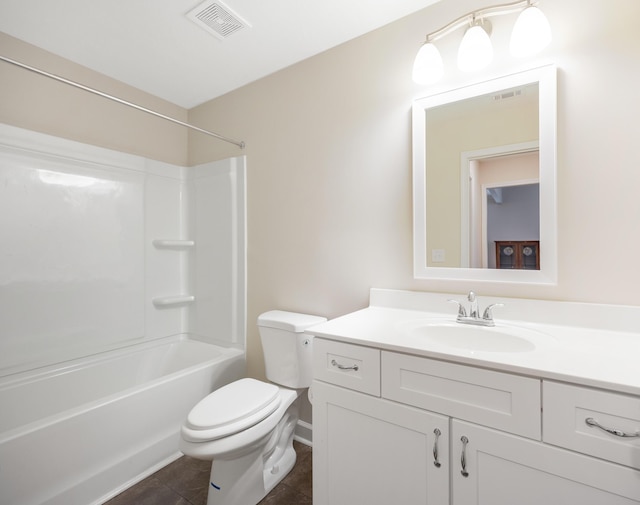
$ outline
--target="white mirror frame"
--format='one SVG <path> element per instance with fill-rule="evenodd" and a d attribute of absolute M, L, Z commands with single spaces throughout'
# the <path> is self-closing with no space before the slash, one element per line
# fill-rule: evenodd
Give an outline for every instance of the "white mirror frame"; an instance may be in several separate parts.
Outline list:
<path fill-rule="evenodd" d="M 518 283 L 557 284 L 557 195 L 556 191 L 557 149 L 556 135 L 557 125 L 557 83 L 555 66 L 548 65 L 440 93 L 415 100 L 412 112 L 413 152 L 414 278 L 420 279 L 463 280 Z M 427 267 L 426 190 L 426 152 L 427 146 L 425 117 L 427 109 L 514 87 L 538 82 L 539 88 L 540 237 L 542 253 L 540 257 L 540 270 L 509 270 L 474 268 L 440 267 Z"/>

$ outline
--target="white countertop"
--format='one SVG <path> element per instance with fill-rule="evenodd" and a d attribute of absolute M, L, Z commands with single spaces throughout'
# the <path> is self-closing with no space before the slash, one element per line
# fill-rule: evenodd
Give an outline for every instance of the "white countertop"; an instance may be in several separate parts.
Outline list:
<path fill-rule="evenodd" d="M 568 382 L 636 395 L 640 395 L 640 332 L 626 331 L 629 327 L 637 326 L 640 330 L 640 308 L 516 299 L 478 298 L 482 310 L 488 303 L 505 302 L 504 318 L 498 317 L 501 309 L 495 308 L 494 315 L 497 330 L 510 328 L 540 336 L 533 350 L 521 352 L 474 351 L 435 343 L 407 329 L 432 321 L 455 323 L 456 307 L 446 302 L 448 298 L 463 300 L 465 296 L 429 293 L 417 293 L 372 289 L 371 305 L 367 308 L 312 327 L 307 332 L 313 335 L 351 343 L 471 365 L 546 379 Z M 573 318 L 579 318 L 574 326 L 565 323 Z M 519 318 L 528 313 L 532 315 L 525 320 Z M 581 325 L 586 317 L 589 326 Z M 415 310 L 419 305 L 425 310 Z"/>

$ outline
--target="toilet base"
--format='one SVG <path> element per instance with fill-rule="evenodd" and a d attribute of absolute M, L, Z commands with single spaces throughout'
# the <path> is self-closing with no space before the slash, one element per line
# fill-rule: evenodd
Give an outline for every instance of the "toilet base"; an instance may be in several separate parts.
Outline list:
<path fill-rule="evenodd" d="M 211 471 L 207 505 L 255 505 L 267 495 L 292 469 L 296 460 L 296 454 L 293 445 L 293 436 L 298 417 L 297 401 L 293 403 L 288 409 L 269 438 L 266 444 L 261 446 L 245 455 L 231 459 L 213 459 Z"/>
<path fill-rule="evenodd" d="M 265 467 L 263 471 L 263 479 L 265 491 L 265 495 L 269 493 L 292 469 L 295 464 L 297 455 L 291 443 L 286 449 L 277 462 L 270 466 Z"/>

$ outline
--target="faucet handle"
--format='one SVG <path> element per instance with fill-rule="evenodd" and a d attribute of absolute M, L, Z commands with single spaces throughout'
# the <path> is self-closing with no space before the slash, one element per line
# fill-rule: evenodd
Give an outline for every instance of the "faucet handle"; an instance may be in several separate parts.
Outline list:
<path fill-rule="evenodd" d="M 483 319 L 489 321 L 493 321 L 492 309 L 495 307 L 502 307 L 505 305 L 502 303 L 495 303 L 486 307 L 483 314 Z"/>
<path fill-rule="evenodd" d="M 466 311 L 463 305 L 458 301 L 453 299 L 449 299 L 448 302 L 455 303 L 458 305 L 458 317 L 467 317 Z"/>

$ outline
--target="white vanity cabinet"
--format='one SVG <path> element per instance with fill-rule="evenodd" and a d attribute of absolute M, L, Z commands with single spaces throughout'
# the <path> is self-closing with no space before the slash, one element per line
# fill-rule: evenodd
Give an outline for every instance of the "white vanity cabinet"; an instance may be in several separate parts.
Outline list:
<path fill-rule="evenodd" d="M 313 421 L 313 465 L 314 493 L 313 500 L 315 505 L 352 505 L 356 504 L 379 505 L 399 504 L 406 505 L 445 505 L 449 503 L 449 421 L 448 417 L 380 398 L 380 350 L 316 338 L 314 344 Z"/>
<path fill-rule="evenodd" d="M 544 403 L 543 421 L 545 442 L 634 468 L 638 470 L 638 485 L 640 489 L 640 397 L 550 381 L 543 381 Z"/>
<path fill-rule="evenodd" d="M 524 438 L 453 419 L 451 432 L 452 448 L 452 503 L 458 505 L 557 505 L 628 505 L 640 503 L 640 472 L 635 470 Z M 462 475 L 463 451 L 464 455 L 466 477 Z M 463 437 L 468 441 L 465 445 L 462 441 Z"/>
<path fill-rule="evenodd" d="M 445 505 L 449 503 L 449 462 L 448 457 L 449 435 L 449 421 L 446 417 L 314 380 L 313 388 L 314 448 L 313 454 L 314 504 L 349 505 L 359 504 L 376 505 L 400 504 L 405 505 Z"/>
<path fill-rule="evenodd" d="M 313 423 L 314 452 L 314 505 L 371 504 L 534 505 L 619 505 L 640 504 L 640 438 L 610 441 L 589 425 L 572 439 L 567 429 L 587 408 L 576 397 L 602 400 L 598 391 L 544 381 L 539 379 L 316 337 L 314 344 Z M 607 402 L 593 402 L 591 408 L 612 409 L 613 413 L 599 412 L 602 420 L 624 419 L 628 430 L 637 429 L 640 401 L 637 397 L 613 395 Z M 582 444 L 580 438 L 598 437 L 595 442 Z M 550 411 L 542 423 L 543 402 Z M 549 424 L 557 422 L 561 425 L 555 431 Z"/>

